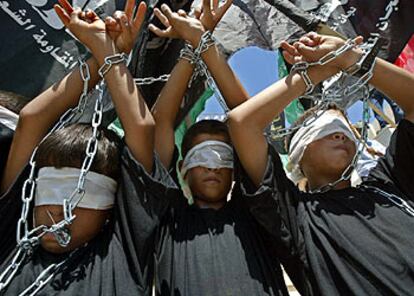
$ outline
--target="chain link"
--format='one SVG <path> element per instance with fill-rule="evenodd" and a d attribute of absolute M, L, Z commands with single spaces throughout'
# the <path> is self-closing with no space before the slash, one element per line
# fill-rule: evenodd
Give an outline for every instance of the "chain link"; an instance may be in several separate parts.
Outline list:
<path fill-rule="evenodd" d="M 291 72 L 299 72 L 301 75 L 306 85 L 306 90 L 304 98 L 310 98 L 317 102 L 315 113 L 301 124 L 292 128 L 288 128 L 282 129 L 275 133 L 271 133 L 272 136 L 279 138 L 286 136 L 305 126 L 309 125 L 318 118 L 318 114 L 322 115 L 328 108 L 331 103 L 336 103 L 340 100 L 347 98 L 352 102 L 351 98 L 362 92 L 363 111 L 362 118 L 363 124 L 356 154 L 350 164 L 344 171 L 339 179 L 334 182 L 312 191 L 310 193 L 322 193 L 330 190 L 342 181 L 349 180 L 366 145 L 368 134 L 368 127 L 370 115 L 370 110 L 368 105 L 369 95 L 369 88 L 367 84 L 373 75 L 373 70 L 375 66 L 375 58 L 372 62 L 368 71 L 358 78 L 356 82 L 350 85 L 346 83 L 351 75 L 359 71 L 363 62 L 368 55 L 377 54 L 381 44 L 380 40 L 381 36 L 377 33 L 372 33 L 367 42 L 358 47 L 364 51 L 362 58 L 354 65 L 349 68 L 338 77 L 335 82 L 323 90 L 322 95 L 309 95 L 313 92 L 314 86 L 306 72 L 309 67 L 317 65 L 323 66 L 332 61 L 340 55 L 353 48 L 355 44 L 352 40 L 348 40 L 342 47 L 335 51 L 328 53 L 319 60 L 311 63 L 301 62 L 293 65 Z M 385 16 L 380 18 L 377 26 L 381 30 L 385 30 L 388 26 L 388 22 L 393 11 L 397 10 L 398 0 L 394 0 L 389 2 L 386 8 L 386 12 Z M 411 207 L 407 210 L 407 207 L 403 205 L 404 211 L 410 214 L 414 213 Z M 398 204 L 403 204 L 399 200 Z M 356 12 L 352 10 L 352 14 Z"/>
<path fill-rule="evenodd" d="M 167 82 L 170 76 L 170 74 L 164 74 L 160 76 L 155 78 L 155 77 L 137 78 L 134 79 L 134 82 L 138 85 L 149 85 L 158 82 Z"/>
<path fill-rule="evenodd" d="M 194 73 L 189 83 L 190 87 L 192 83 L 198 76 L 204 75 L 206 78 L 206 82 L 209 88 L 213 90 L 219 103 L 223 109 L 226 114 L 230 111 L 224 99 L 218 89 L 213 78 L 209 72 L 207 67 L 201 58 L 201 54 L 208 50 L 212 46 L 214 46 L 216 42 L 212 35 L 211 31 L 207 31 L 203 33 L 200 39 L 198 46 L 193 51 L 191 45 L 184 46 L 184 52 L 180 53 L 180 57 L 188 60 L 190 57 L 190 63 L 195 65 Z"/>
<path fill-rule="evenodd" d="M 387 199 L 395 205 L 401 210 L 407 214 L 412 217 L 414 217 L 414 209 L 407 201 L 396 195 L 392 193 L 389 193 L 376 187 L 364 184 L 359 186 L 362 190 L 363 189 L 379 194 Z"/>
<path fill-rule="evenodd" d="M 32 255 L 35 249 L 39 244 L 41 237 L 47 233 L 51 233 L 55 236 L 58 243 L 64 247 L 69 244 L 71 237 L 67 227 L 75 218 L 72 212 L 83 196 L 85 179 L 95 156 L 97 149 L 97 143 L 98 129 L 101 123 L 103 110 L 102 95 L 102 83 L 97 88 L 100 93 L 96 102 L 92 122 L 93 133 L 87 144 L 86 151 L 86 156 L 84 160 L 79 178 L 77 187 L 69 197 L 65 199 L 63 207 L 64 215 L 63 220 L 49 227 L 41 225 L 29 231 L 28 220 L 28 213 L 35 194 L 36 180 L 35 176 L 36 168 L 36 164 L 35 160 L 39 145 L 42 143 L 54 132 L 65 127 L 77 115 L 83 113 L 88 93 L 88 84 L 90 79 L 90 75 L 88 65 L 80 60 L 80 74 L 83 81 L 83 88 L 78 105 L 74 108 L 68 110 L 61 116 L 59 120 L 34 150 L 29 161 L 30 171 L 28 179 L 23 184 L 21 197 L 22 201 L 22 212 L 17 224 L 16 238 L 17 244 L 17 251 L 10 264 L 3 272 L 0 276 L 0 293 L 9 284 L 24 261 Z M 57 269 L 61 267 L 67 261 L 63 261 L 58 264 L 52 264 L 43 271 L 32 285 L 24 291 L 21 295 L 34 295 L 53 277 Z M 78 197 L 74 203 L 75 197 Z"/>

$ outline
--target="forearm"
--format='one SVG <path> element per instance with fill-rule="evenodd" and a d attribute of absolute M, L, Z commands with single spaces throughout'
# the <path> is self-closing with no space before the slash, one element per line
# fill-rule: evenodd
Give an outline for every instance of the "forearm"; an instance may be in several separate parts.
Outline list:
<path fill-rule="evenodd" d="M 305 92 L 306 86 L 301 76 L 297 73 L 290 75 L 274 84 L 247 101 L 230 112 L 228 122 L 231 138 L 242 165 L 255 185 L 259 186 L 262 180 L 266 168 L 267 158 L 267 143 L 263 133 L 265 127 L 269 125 L 276 116 L 281 113 L 286 106 L 293 100 L 301 95 Z M 313 67 L 307 71 L 314 85 L 324 80 L 334 74 L 336 70 L 333 68 L 326 69 Z M 254 157 L 252 157 L 252 151 L 254 151 Z"/>
<path fill-rule="evenodd" d="M 246 101 L 250 97 L 235 74 L 228 64 L 226 60 L 220 53 L 216 46 L 211 46 L 207 51 L 202 54 L 202 58 L 207 66 L 218 87 L 226 102 L 228 107 L 232 109 Z"/>
<path fill-rule="evenodd" d="M 111 66 L 104 78 L 110 92 L 116 110 L 125 132 L 125 141 L 135 159 L 142 163 L 145 168 L 150 173 L 152 169 L 153 153 L 153 146 L 154 120 L 142 96 L 139 92 L 131 75 L 126 65 L 121 62 Z M 99 66 L 103 66 L 105 57 L 115 54 L 117 50 L 112 42 L 107 42 L 98 50 L 93 51 L 98 62 Z"/>
<path fill-rule="evenodd" d="M 232 111 L 230 113 L 230 120 L 237 122 L 237 125 L 245 124 L 259 131 L 263 131 L 272 121 L 277 116 L 283 111 L 285 107 L 295 99 L 300 96 L 305 92 L 306 86 L 299 73 L 293 73 L 273 84 Z M 315 85 L 330 77 L 335 74 L 336 70 L 330 67 L 313 67 L 308 70 L 309 77 Z"/>
<path fill-rule="evenodd" d="M 7 163 L 1 186 L 2 192 L 8 188 L 19 173 L 27 163 L 34 149 L 39 143 L 50 129 L 60 117 L 65 112 L 70 108 L 75 107 L 78 103 L 80 95 L 83 89 L 83 82 L 79 70 L 79 66 L 60 81 L 50 87 L 25 106 L 20 112 L 18 124 L 16 128 L 9 154 Z M 89 88 L 92 88 L 99 80 L 97 72 L 98 66 L 95 58 L 91 58 L 86 61 L 90 69 L 90 75 Z"/>
<path fill-rule="evenodd" d="M 377 58 L 375 67 L 374 68 L 374 74 L 369 84 L 371 84 L 397 103 L 403 110 L 406 118 L 409 120 L 414 121 L 414 75 L 392 64 L 381 59 Z"/>
<path fill-rule="evenodd" d="M 20 113 L 19 119 L 20 121 L 21 132 L 28 132 L 32 138 L 38 138 L 38 143 L 47 132 L 60 117 L 65 112 L 70 108 L 74 107 L 78 104 L 81 93 L 83 89 L 83 81 L 80 74 L 79 67 L 77 67 L 60 81 L 55 83 L 25 106 Z M 95 58 L 90 58 L 85 62 L 88 64 L 90 71 L 89 89 L 95 86 L 99 80 L 99 77 L 97 72 L 98 66 Z M 23 127 L 28 125 L 31 131 L 29 131 Z"/>
<path fill-rule="evenodd" d="M 156 124 L 155 129 L 155 150 L 158 154 L 162 163 L 166 168 L 170 168 L 171 161 L 173 156 L 175 144 L 174 129 L 176 118 L 178 113 L 189 82 L 193 72 L 193 65 L 188 61 L 184 59 L 180 59 L 174 68 L 169 79 L 160 94 L 152 109 L 152 113 Z"/>
<path fill-rule="evenodd" d="M 194 67 L 185 59 L 179 59 L 172 72 L 170 77 L 165 85 L 161 91 L 159 96 L 156 102 L 152 108 L 152 113 L 157 124 L 159 123 L 168 124 L 174 126 L 175 121 L 181 105 L 181 103 L 187 89 L 187 87 L 192 75 Z"/>

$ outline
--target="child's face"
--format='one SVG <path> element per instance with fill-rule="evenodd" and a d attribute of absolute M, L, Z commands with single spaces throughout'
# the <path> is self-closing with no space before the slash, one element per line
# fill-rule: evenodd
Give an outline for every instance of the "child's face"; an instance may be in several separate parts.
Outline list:
<path fill-rule="evenodd" d="M 193 196 L 196 197 L 195 201 L 197 204 L 197 199 L 207 203 L 212 203 L 220 201 L 226 201 L 227 195 L 231 188 L 233 177 L 233 170 L 228 168 L 212 169 L 201 167 L 195 167 L 188 171 L 185 178 L 191 191 Z M 198 134 L 193 140 L 193 147 L 196 145 L 209 140 L 215 140 L 227 143 L 227 139 L 224 135 L 216 134 Z"/>
<path fill-rule="evenodd" d="M 342 133 L 338 132 L 326 136 L 309 144 L 304 153 L 301 162 L 301 167 L 306 177 L 312 176 L 312 180 L 320 175 L 325 177 L 328 176 L 336 177 L 341 175 L 351 162 L 356 152 L 356 148 L 354 142 Z M 341 116 L 338 112 L 338 116 Z"/>
<path fill-rule="evenodd" d="M 110 214 L 111 210 L 97 210 L 81 208 L 75 208 L 72 213 L 77 216 L 68 228 L 71 235 L 71 241 L 67 247 L 60 246 L 56 240 L 53 234 L 49 233 L 45 235 L 41 238 L 41 246 L 50 253 L 64 253 L 73 250 L 94 238 L 101 230 Z M 51 226 L 53 223 L 48 213 L 49 212 L 54 221 L 57 223 L 63 219 L 63 207 L 59 205 L 43 205 L 34 207 L 34 212 L 35 226 L 42 225 Z"/>

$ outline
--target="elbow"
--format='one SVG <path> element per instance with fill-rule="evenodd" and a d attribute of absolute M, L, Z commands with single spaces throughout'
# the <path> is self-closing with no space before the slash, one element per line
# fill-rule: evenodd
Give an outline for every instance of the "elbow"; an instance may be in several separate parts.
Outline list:
<path fill-rule="evenodd" d="M 227 123 L 229 131 L 230 134 L 232 138 L 236 138 L 243 135 L 247 129 L 251 129 L 253 126 L 245 116 L 239 112 L 237 112 L 237 108 L 228 113 Z"/>
<path fill-rule="evenodd" d="M 38 121 L 38 117 L 39 115 L 30 105 L 32 104 L 28 103 L 24 108 L 23 107 L 19 113 L 19 117 L 18 122 L 16 129 L 22 128 L 24 126 L 30 126 L 32 122 L 34 122 Z"/>

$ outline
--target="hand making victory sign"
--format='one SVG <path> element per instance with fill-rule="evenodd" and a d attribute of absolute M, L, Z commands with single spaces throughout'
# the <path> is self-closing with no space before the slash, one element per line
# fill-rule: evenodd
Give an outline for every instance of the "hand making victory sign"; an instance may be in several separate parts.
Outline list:
<path fill-rule="evenodd" d="M 107 39 L 105 34 L 108 34 L 115 44 L 119 51 L 129 53 L 133 47 L 143 22 L 145 18 L 146 8 L 145 2 L 141 2 L 138 7 L 134 18 L 135 0 L 128 0 L 125 5 L 124 11 L 116 11 L 112 17 L 107 17 L 104 23 L 96 14 L 96 13 L 90 10 L 83 12 L 78 8 L 74 8 L 69 4 L 67 0 L 59 0 L 60 5 L 55 5 L 55 9 L 58 15 L 67 28 L 78 37 L 80 41 L 93 51 L 93 44 L 87 45 L 94 42 L 86 40 L 86 29 L 92 29 L 92 34 L 90 38 L 100 38 L 103 40 Z"/>
<path fill-rule="evenodd" d="M 196 46 L 200 37 L 204 31 L 208 30 L 212 33 L 216 26 L 222 18 L 232 3 L 232 0 L 227 0 L 220 6 L 218 0 L 211 1 L 209 0 L 203 0 L 202 6 L 194 10 L 194 17 L 188 16 L 186 12 L 182 10 L 173 13 L 170 8 L 165 4 L 161 6 L 161 10 L 155 7 L 154 12 L 157 17 L 166 28 L 163 30 L 152 24 L 148 27 L 153 33 L 160 37 L 169 38 L 180 38 L 189 42 L 194 46 Z"/>
<path fill-rule="evenodd" d="M 130 53 L 145 17 L 146 7 L 145 3 L 141 3 L 138 7 L 135 19 L 133 15 L 135 4 L 135 0 L 128 0 L 125 7 L 125 12 L 116 12 L 113 18 L 108 18 L 106 23 L 91 11 L 83 11 L 78 8 L 73 8 L 67 0 L 59 0 L 60 5 L 55 5 L 55 10 L 64 24 L 83 44 L 89 48 L 101 68 L 109 64 L 105 61 L 109 58 L 120 58 L 119 51 Z M 152 166 L 153 138 L 153 119 L 147 107 L 143 98 L 139 92 L 125 63 L 121 61 L 111 64 L 102 75 L 110 91 L 115 108 L 125 131 L 125 141 L 135 159 L 142 163 L 147 170 L 151 171 Z M 142 141 L 143 137 L 149 141 Z"/>

